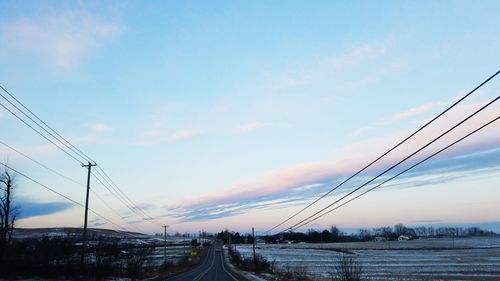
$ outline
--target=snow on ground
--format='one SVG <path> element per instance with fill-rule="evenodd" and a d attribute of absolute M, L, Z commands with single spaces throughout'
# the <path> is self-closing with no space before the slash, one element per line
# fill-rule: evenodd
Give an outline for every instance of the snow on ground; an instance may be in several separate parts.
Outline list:
<path fill-rule="evenodd" d="M 228 267 L 235 272 L 236 272 L 243 276 L 248 280 L 253 281 L 266 281 L 266 280 L 249 272 L 241 270 L 240 270 L 237 268 L 230 262 L 229 255 L 227 248 L 226 247 L 222 250 L 224 250 L 224 256 L 225 262 Z"/>
<path fill-rule="evenodd" d="M 167 246 L 166 249 L 166 257 L 167 261 L 175 263 L 185 256 L 190 256 L 191 254 L 192 247 L 190 246 Z M 164 261 L 164 247 L 158 246 L 160 247 L 156 247 L 154 251 L 149 257 L 153 262 L 156 265 L 161 265 Z"/>
<path fill-rule="evenodd" d="M 494 237 L 492 238 L 469 238 L 451 239 L 444 238 L 438 239 L 424 239 L 409 241 L 339 243 L 317 244 L 272 244 L 258 245 L 257 252 L 269 260 L 276 260 L 276 267 L 283 269 L 290 268 L 303 268 L 310 274 L 319 278 L 326 278 L 333 271 L 336 259 L 344 252 L 351 256 L 361 264 L 366 277 L 373 279 L 380 279 L 397 278 L 394 280 L 500 280 L 500 238 Z M 238 245 L 237 249 L 244 256 L 250 257 L 252 253 L 252 245 Z"/>

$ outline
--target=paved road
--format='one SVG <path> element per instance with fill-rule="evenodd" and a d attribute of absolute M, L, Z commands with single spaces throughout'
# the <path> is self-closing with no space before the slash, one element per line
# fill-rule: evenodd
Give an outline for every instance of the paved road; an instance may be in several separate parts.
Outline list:
<path fill-rule="evenodd" d="M 219 244 L 215 244 L 214 246 L 210 246 L 207 255 L 200 266 L 192 270 L 168 279 L 168 281 L 243 281 L 247 280 L 228 269 L 224 262 L 223 253 Z"/>

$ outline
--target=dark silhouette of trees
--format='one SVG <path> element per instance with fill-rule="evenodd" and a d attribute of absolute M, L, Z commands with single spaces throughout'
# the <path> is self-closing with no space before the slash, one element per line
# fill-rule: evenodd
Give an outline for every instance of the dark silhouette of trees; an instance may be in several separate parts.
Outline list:
<path fill-rule="evenodd" d="M 336 226 L 332 226 L 330 229 L 330 240 L 333 242 L 338 241 L 339 238 L 341 234 L 341 232 Z"/>
<path fill-rule="evenodd" d="M 0 260 L 3 260 L 7 254 L 9 246 L 11 241 L 16 219 L 18 212 L 18 208 L 14 206 L 14 191 L 16 184 L 16 178 L 14 173 L 7 169 L 0 172 Z"/>
<path fill-rule="evenodd" d="M 253 243 L 253 237 L 249 234 L 241 234 L 238 232 L 232 232 L 234 231 L 229 232 L 228 230 L 222 230 L 221 232 L 216 235 L 216 238 L 221 240 L 226 244 L 245 244 L 245 243 L 249 244 Z"/>

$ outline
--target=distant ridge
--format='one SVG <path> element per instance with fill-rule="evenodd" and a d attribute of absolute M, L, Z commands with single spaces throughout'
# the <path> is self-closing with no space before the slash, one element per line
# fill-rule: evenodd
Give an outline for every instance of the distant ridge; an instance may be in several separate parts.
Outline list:
<path fill-rule="evenodd" d="M 62 237 L 66 236 L 73 237 L 81 235 L 82 232 L 82 228 L 72 227 L 56 227 L 54 228 L 18 228 L 14 229 L 13 233 L 13 237 L 17 239 L 37 238 L 46 237 Z M 137 232 L 114 230 L 110 229 L 90 228 L 89 227 L 88 232 L 90 236 L 101 236 L 121 238 L 128 238 L 150 236 L 147 234 Z"/>

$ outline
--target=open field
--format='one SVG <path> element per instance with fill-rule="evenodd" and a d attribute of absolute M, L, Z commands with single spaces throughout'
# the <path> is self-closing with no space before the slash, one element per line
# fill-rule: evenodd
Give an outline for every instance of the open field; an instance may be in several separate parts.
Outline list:
<path fill-rule="evenodd" d="M 192 247 L 190 246 L 167 246 L 166 249 L 166 257 L 167 261 L 175 263 L 176 262 L 177 262 L 185 256 L 190 257 L 192 252 Z M 152 262 L 153 265 L 157 266 L 161 265 L 164 261 L 164 247 L 155 247 L 155 249 L 153 253 L 149 256 L 149 258 Z"/>
<path fill-rule="evenodd" d="M 312 244 L 266 244 L 257 246 L 257 252 L 271 261 L 275 260 L 277 269 L 293 268 L 306 270 L 312 276 L 318 279 L 327 279 L 334 270 L 333 266 L 338 256 L 344 253 L 351 256 L 362 265 L 365 279 L 374 280 L 500 280 L 500 237 L 474 237 L 470 238 L 457 238 L 421 239 L 409 241 L 334 243 Z M 237 249 L 243 256 L 252 256 L 252 245 L 238 245 Z"/>

